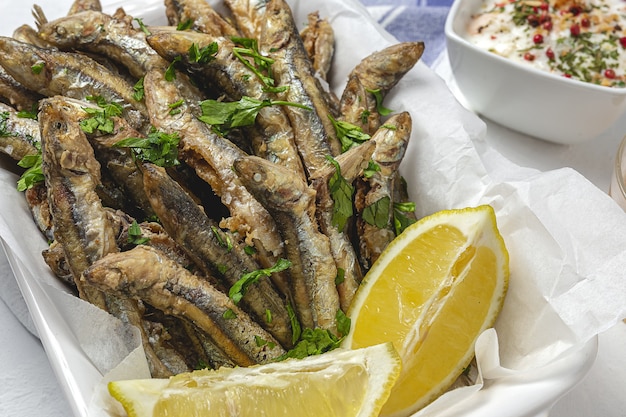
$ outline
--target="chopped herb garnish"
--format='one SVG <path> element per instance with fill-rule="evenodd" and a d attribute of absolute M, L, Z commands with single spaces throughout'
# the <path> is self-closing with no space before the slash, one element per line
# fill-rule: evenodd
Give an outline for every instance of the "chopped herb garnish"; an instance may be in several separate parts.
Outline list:
<path fill-rule="evenodd" d="M 272 323 L 272 320 L 273 318 L 271 310 L 267 309 L 265 311 L 265 320 L 267 324 Z"/>
<path fill-rule="evenodd" d="M 229 290 L 229 297 L 237 304 L 244 296 L 248 286 L 256 282 L 263 277 L 268 277 L 273 273 L 285 270 L 291 266 L 291 262 L 285 259 L 279 259 L 274 266 L 249 272 L 243 275 Z"/>
<path fill-rule="evenodd" d="M 102 96 L 89 96 L 85 98 L 97 104 L 99 108 L 83 107 L 83 110 L 90 116 L 80 121 L 80 126 L 83 131 L 87 133 L 92 134 L 97 131 L 108 134 L 113 133 L 115 127 L 112 118 L 117 117 L 122 115 L 123 109 L 119 103 L 113 102 L 107 102 Z"/>
<path fill-rule="evenodd" d="M 232 309 L 228 309 L 223 313 L 222 317 L 226 319 L 234 319 L 238 316 L 237 315 Z"/>
<path fill-rule="evenodd" d="M 247 244 L 244 248 L 244 252 L 248 255 L 252 256 L 252 255 L 256 254 L 256 248 L 252 246 L 248 245 Z"/>
<path fill-rule="evenodd" d="M 213 234 L 217 240 L 219 245 L 227 249 L 228 253 L 232 250 L 233 246 L 232 242 L 229 236 L 221 231 L 220 229 L 215 226 L 211 226 L 211 229 Z"/>
<path fill-rule="evenodd" d="M 189 56 L 189 62 L 194 63 L 205 64 L 209 62 L 214 59 L 218 51 L 218 46 L 217 42 L 213 42 L 208 45 L 201 48 L 195 43 L 193 43 L 188 50 Z"/>
<path fill-rule="evenodd" d="M 336 314 L 337 325 L 337 329 L 340 335 L 345 336 L 343 337 L 347 336 L 350 331 L 351 325 L 351 319 L 348 317 L 346 315 L 343 311 L 339 309 Z"/>
<path fill-rule="evenodd" d="M 411 202 L 404 202 L 400 203 L 398 202 L 393 204 L 394 212 L 394 226 L 396 235 L 398 235 L 404 231 L 407 227 L 416 222 L 415 218 L 407 216 L 405 213 L 414 213 L 416 208 L 415 203 Z"/>
<path fill-rule="evenodd" d="M 177 133 L 169 134 L 164 133 L 152 128 L 147 137 L 129 137 L 118 142 L 113 145 L 117 147 L 130 148 L 133 150 L 133 155 L 139 160 L 153 163 L 158 166 L 167 167 L 175 166 L 179 164 L 178 158 L 178 149 L 179 137 Z"/>
<path fill-rule="evenodd" d="M 7 111 L 4 112 L 0 112 L 0 137 L 9 137 L 16 136 L 16 133 L 8 128 L 8 120 L 11 114 Z"/>
<path fill-rule="evenodd" d="M 391 200 L 389 196 L 384 196 L 375 202 L 365 207 L 363 211 L 362 216 L 363 220 L 369 224 L 375 226 L 379 228 L 385 228 L 389 225 Z"/>
<path fill-rule="evenodd" d="M 144 77 L 142 77 L 134 84 L 133 88 L 134 94 L 133 92 L 133 97 L 136 101 L 140 101 L 143 100 L 145 94 L 144 89 Z"/>
<path fill-rule="evenodd" d="M 206 100 L 199 102 L 203 113 L 198 119 L 210 125 L 211 125 L 220 133 L 224 134 L 233 128 L 248 126 L 254 124 L 257 115 L 260 110 L 265 107 L 275 105 L 287 105 L 294 106 L 310 110 L 310 108 L 299 104 L 280 100 L 272 100 L 268 99 L 262 100 L 255 99 L 251 97 L 244 96 L 239 101 L 231 102 L 226 102 L 215 100 Z"/>
<path fill-rule="evenodd" d="M 140 30 L 147 36 L 150 36 L 151 34 L 151 33 L 146 26 L 141 18 L 135 18 L 132 20 L 136 21 L 139 26 Z"/>
<path fill-rule="evenodd" d="M 311 329 L 307 328 L 302 331 L 301 338 L 295 346 L 290 350 L 276 359 L 278 361 L 290 358 L 302 359 L 309 356 L 321 354 L 333 350 L 340 346 L 342 339 L 341 339 L 334 335 L 328 330 L 320 328 Z"/>
<path fill-rule="evenodd" d="M 287 312 L 289 317 L 292 330 L 292 343 L 295 344 L 300 338 L 302 332 L 301 327 L 296 314 L 293 308 L 289 302 L 286 306 Z"/>
<path fill-rule="evenodd" d="M 18 163 L 19 166 L 27 170 L 22 174 L 17 183 L 17 190 L 21 192 L 31 188 L 37 184 L 44 181 L 44 177 L 42 169 L 42 157 L 41 148 L 39 143 L 34 143 L 38 151 L 36 154 L 24 156 Z"/>
<path fill-rule="evenodd" d="M 182 31 L 190 29 L 191 29 L 194 23 L 193 19 L 187 19 L 187 20 L 183 22 L 179 22 L 175 30 Z"/>
<path fill-rule="evenodd" d="M 259 78 L 263 84 L 265 91 L 274 92 L 281 92 L 286 90 L 288 86 L 276 87 L 271 67 L 274 62 L 274 60 L 261 54 L 258 49 L 258 43 L 256 39 L 246 38 L 234 37 L 231 39 L 236 45 L 241 45 L 233 48 L 233 54 Z M 252 58 L 252 63 L 246 58 Z"/>
<path fill-rule="evenodd" d="M 334 203 L 331 222 L 339 231 L 343 231 L 348 220 L 353 214 L 353 210 L 352 197 L 354 192 L 354 188 L 352 184 L 348 183 L 346 179 L 341 174 L 341 169 L 338 162 L 333 158 L 327 155 L 327 159 L 335 166 L 335 172 L 329 180 L 329 190 Z"/>
<path fill-rule="evenodd" d="M 176 70 L 175 68 L 176 64 L 182 60 L 182 56 L 176 56 L 169 65 L 165 72 L 165 73 L 164 77 L 166 81 L 173 81 L 176 77 Z"/>
<path fill-rule="evenodd" d="M 336 133 L 337 137 L 340 141 L 342 146 L 342 153 L 370 139 L 371 136 L 363 132 L 361 128 L 348 122 L 343 121 L 339 121 L 330 115 L 328 116 L 332 123 Z"/>
<path fill-rule="evenodd" d="M 22 118 L 37 120 L 38 118 L 38 107 L 37 103 L 34 103 L 31 108 L 30 110 L 22 110 L 17 112 L 17 117 Z"/>
<path fill-rule="evenodd" d="M 135 245 L 139 245 L 147 243 L 150 239 L 142 236 L 142 231 L 139 225 L 135 219 L 129 227 L 128 232 L 128 242 Z"/>
<path fill-rule="evenodd" d="M 273 342 L 269 342 L 263 338 L 257 335 L 255 335 L 255 342 L 258 348 L 266 345 L 271 349 L 272 349 L 277 345 Z"/>
<path fill-rule="evenodd" d="M 342 268 L 337 268 L 337 274 L 335 280 L 335 285 L 339 285 L 345 281 L 345 270 Z"/>
<path fill-rule="evenodd" d="M 366 91 L 370 93 L 374 96 L 376 103 L 376 109 L 378 113 L 382 116 L 386 116 L 392 113 L 394 111 L 383 106 L 383 99 L 382 94 L 380 89 L 366 89 Z"/>
<path fill-rule="evenodd" d="M 43 62 L 37 62 L 37 63 L 32 65 L 31 68 L 32 73 L 37 75 L 41 73 L 45 66 L 45 63 Z"/>
<path fill-rule="evenodd" d="M 168 105 L 169 109 L 170 107 L 169 115 L 172 115 L 179 114 L 181 111 L 180 107 L 184 104 L 184 100 L 182 99 Z"/>
<path fill-rule="evenodd" d="M 367 179 L 371 178 L 375 173 L 380 171 L 381 169 L 379 165 L 372 160 L 371 159 L 368 163 L 367 169 L 366 167 L 363 172 L 363 177 Z"/>

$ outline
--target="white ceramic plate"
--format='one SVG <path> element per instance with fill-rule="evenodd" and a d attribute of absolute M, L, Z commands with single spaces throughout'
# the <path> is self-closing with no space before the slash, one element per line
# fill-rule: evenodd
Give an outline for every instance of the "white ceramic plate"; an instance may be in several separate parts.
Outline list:
<path fill-rule="evenodd" d="M 515 256 L 521 244 L 514 236 L 515 224 L 505 213 L 520 202 L 506 203 L 506 197 L 489 195 L 493 185 L 471 140 L 483 134 L 484 126 L 478 118 L 458 105 L 441 80 L 422 64 L 418 64 L 401 82 L 385 103 L 396 111 L 409 110 L 414 118 L 414 134 L 401 170 L 409 183 L 411 196 L 418 202 L 418 212 L 422 215 L 442 209 L 489 203 L 495 206 L 511 255 Z M 40 251 L 47 243 L 34 237 L 38 234 L 21 197 L 14 189 L 16 178 L 5 165 L 0 168 L 0 228 L 9 260 L 54 370 L 76 416 L 87 417 L 95 389 L 102 379 L 102 364 L 85 347 L 84 340 L 80 340 L 80 328 L 67 315 L 67 304 L 76 302 L 54 278 L 41 258 Z M 592 365 L 596 350 L 596 341 L 593 337 L 589 342 L 539 367 L 526 366 L 527 370 L 500 376 L 483 389 L 463 400 L 438 402 L 423 410 L 419 415 L 502 417 L 532 416 L 544 412 L 563 394 L 576 384 Z M 298 21 L 305 22 L 306 13 L 315 9 L 323 16 L 330 16 L 337 33 L 335 68 L 330 82 L 336 92 L 340 92 L 346 75 L 357 62 L 368 53 L 395 41 L 368 17 L 364 8 L 354 1 L 330 0 L 323 2 L 306 2 L 302 0 L 291 3 Z M 162 3 L 146 0 L 124 2 L 125 10 L 148 24 L 164 23 Z M 502 318 L 496 327 L 500 331 L 517 325 L 513 317 L 520 314 L 532 320 L 533 311 L 517 305 L 514 299 L 506 303 Z M 69 9 L 70 0 L 65 5 L 48 0 L 39 2 L 51 19 Z M 512 281 L 525 279 L 539 266 L 527 264 L 523 269 L 512 269 Z M 2 22 L 32 22 L 21 15 L 3 15 Z M 109 12 L 122 2 L 105 1 L 102 6 Z M 524 363 L 524 357 L 515 358 L 506 355 L 506 348 L 503 356 L 516 363 Z M 528 356 L 533 356 L 534 351 L 528 349 Z"/>

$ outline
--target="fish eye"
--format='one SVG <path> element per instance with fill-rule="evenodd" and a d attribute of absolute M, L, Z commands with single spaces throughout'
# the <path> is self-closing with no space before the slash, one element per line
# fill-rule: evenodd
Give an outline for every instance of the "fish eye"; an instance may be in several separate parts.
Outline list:
<path fill-rule="evenodd" d="M 65 36 L 67 32 L 66 28 L 65 28 L 62 26 L 58 26 L 56 29 L 56 34 L 60 36 Z"/>

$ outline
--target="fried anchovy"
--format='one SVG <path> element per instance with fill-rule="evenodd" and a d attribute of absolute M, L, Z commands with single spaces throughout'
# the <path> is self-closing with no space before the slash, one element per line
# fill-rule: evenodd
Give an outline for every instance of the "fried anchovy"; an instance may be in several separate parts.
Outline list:
<path fill-rule="evenodd" d="M 237 306 L 228 296 L 212 287 L 208 282 L 194 275 L 153 248 L 141 245 L 129 251 L 109 255 L 91 266 L 84 274 L 89 283 L 103 290 L 121 295 L 138 298 L 167 314 L 189 320 L 208 335 L 216 344 L 236 365 L 244 366 L 271 361 L 285 352 L 274 338 Z"/>
<path fill-rule="evenodd" d="M 369 113 L 368 122 L 370 126 L 367 132 L 371 134 L 377 130 L 380 125 L 380 115 L 377 106 L 376 98 L 372 92 L 377 90 L 380 94 L 380 99 L 384 98 L 387 94 L 418 61 L 421 57 L 424 50 L 424 42 L 401 42 L 392 45 L 379 51 L 374 52 L 366 57 L 358 64 L 354 68 L 349 76 L 357 76 L 362 85 L 368 92 L 368 109 Z"/>
<path fill-rule="evenodd" d="M 236 26 L 242 36 L 253 39 L 259 39 L 263 29 L 264 21 L 265 7 L 268 0 L 224 0 L 224 4 L 230 11 Z"/>
<path fill-rule="evenodd" d="M 0 101 L 3 101 L 21 111 L 31 111 L 35 110 L 42 96 L 26 88 L 7 73 L 3 66 L 0 63 Z"/>
<path fill-rule="evenodd" d="M 74 1 L 69 10 L 67 15 L 71 15 L 86 11 L 102 11 L 102 8 L 100 0 L 74 0 Z"/>
<path fill-rule="evenodd" d="M 219 87 L 219 94 L 226 94 L 231 101 L 236 101 L 245 96 L 261 100 L 272 98 L 265 90 L 263 85 L 251 69 L 246 66 L 233 52 L 235 45 L 230 39 L 194 32 L 169 31 L 155 34 L 148 37 L 148 42 L 161 56 L 170 61 L 180 56 L 184 65 L 188 68 L 189 72 L 205 80 L 210 80 Z M 281 106 L 267 106 L 260 110 L 256 118 L 256 130 L 260 136 L 260 140 L 253 140 L 254 153 L 271 161 L 285 166 L 292 170 L 295 175 L 300 175 L 304 178 L 305 173 L 294 140 L 294 133 L 289 120 L 285 111 Z M 217 44 L 217 53 L 207 62 L 190 62 L 189 50 L 194 45 L 201 49 L 213 43 Z"/>
<path fill-rule="evenodd" d="M 43 40 L 64 50 L 83 50 L 100 54 L 122 64 L 137 79 L 141 78 L 145 72 L 153 68 L 167 68 L 168 64 L 148 45 L 145 38 L 146 34 L 141 30 L 135 29 L 132 24 L 132 18 L 117 19 L 107 14 L 96 11 L 85 11 L 48 22 L 39 26 L 39 35 Z"/>
<path fill-rule="evenodd" d="M 117 102 L 123 107 L 123 115 L 131 124 L 135 128 L 139 129 L 144 128 L 147 121 L 147 111 L 144 104 L 133 98 L 133 86 L 120 76 L 112 72 L 97 62 L 86 56 L 73 53 L 44 49 L 5 37 L 0 37 L 0 63 L 11 76 L 25 87 L 31 90 L 46 96 L 62 95 L 73 98 L 82 99 L 99 96 L 104 98 L 108 102 Z"/>
<path fill-rule="evenodd" d="M 279 256 L 282 252 L 281 240 L 274 221 L 267 211 L 250 193 L 243 185 L 232 169 L 234 160 L 246 154 L 226 139 L 216 134 L 204 123 L 197 119 L 198 114 L 194 113 L 193 104 L 194 100 L 187 101 L 181 92 L 188 80 L 180 73 L 171 82 L 164 79 L 164 73 L 157 71 L 151 71 L 146 74 L 144 81 L 145 99 L 150 112 L 152 125 L 159 129 L 168 133 L 176 133 L 180 135 L 179 154 L 189 165 L 193 167 L 201 178 L 207 182 L 229 210 L 231 217 L 222 222 L 222 227 L 242 233 L 247 237 L 247 241 L 251 244 L 254 239 L 258 239 L 270 253 Z M 176 114 L 171 114 L 170 103 L 181 103 Z"/>
<path fill-rule="evenodd" d="M 206 0 L 165 0 L 166 16 L 170 25 L 174 26 L 183 25 L 189 22 L 187 29 L 191 29 L 200 32 L 220 36 L 239 36 L 238 31 L 218 13 L 212 8 Z"/>
<path fill-rule="evenodd" d="M 12 36 L 16 40 L 34 45 L 39 47 L 44 48 L 50 47 L 50 45 L 39 37 L 37 30 L 29 25 L 25 24 L 20 26 L 13 31 Z"/>
<path fill-rule="evenodd" d="M 308 24 L 300 33 L 303 40 L 304 47 L 312 61 L 314 70 L 322 79 L 326 80 L 328 72 L 331 67 L 332 60 L 334 53 L 334 31 L 327 19 L 321 19 L 318 12 L 312 12 L 307 15 Z"/>
<path fill-rule="evenodd" d="M 40 182 L 25 190 L 24 194 L 28 208 L 35 223 L 39 229 L 48 241 L 52 241 L 54 238 L 54 234 L 52 218 L 50 211 L 49 202 L 47 196 L 47 189 L 44 182 Z"/>
<path fill-rule="evenodd" d="M 38 153 L 37 147 L 40 145 L 40 138 L 39 123 L 35 120 L 28 118 L 23 118 L 18 116 L 18 112 L 10 106 L 0 103 L 0 152 L 5 153 L 15 160 L 18 161 L 28 155 L 34 155 Z"/>
<path fill-rule="evenodd" d="M 313 110 L 290 106 L 286 106 L 285 110 L 289 116 L 295 135 L 295 140 L 302 158 L 305 168 L 310 176 L 327 164 L 326 155 L 337 155 L 342 151 L 329 116 L 330 110 L 327 102 L 324 97 L 323 90 L 315 76 L 313 68 L 295 24 L 290 8 L 284 0 L 270 0 L 267 5 L 265 28 L 260 42 L 262 49 L 268 53 L 275 61 L 272 67 L 279 85 L 290 86 L 287 90 L 279 95 L 288 101 L 303 104 Z"/>
<path fill-rule="evenodd" d="M 340 100 L 339 107 L 339 120 L 349 123 L 355 126 L 365 133 L 370 135 L 375 132 L 370 132 L 370 117 L 373 117 L 376 124 L 381 116 L 377 113 L 371 115 L 368 104 L 371 99 L 370 93 L 368 93 L 356 74 L 351 74 L 348 79 Z"/>
<path fill-rule="evenodd" d="M 220 230 L 216 222 L 210 219 L 181 186 L 168 176 L 164 169 L 146 162 L 142 167 L 144 175 L 144 184 L 155 211 L 168 234 L 175 240 L 202 269 L 205 273 L 223 277 L 222 282 L 226 288 L 230 288 L 246 274 L 262 268 L 247 254 L 242 246 Z M 292 334 L 289 316 L 285 302 L 273 286 L 269 278 L 265 276 L 259 279 L 256 283 L 249 285 L 241 301 L 244 309 L 250 314 L 284 346 L 290 346 Z"/>
<path fill-rule="evenodd" d="M 93 151 L 80 127 L 74 106 L 66 104 L 64 97 L 57 96 L 42 100 L 40 115 L 42 142 L 43 169 L 54 227 L 54 237 L 61 244 L 68 266 L 71 271 L 80 297 L 96 306 L 113 313 L 124 321 L 142 329 L 140 316 L 135 302 L 106 294 L 90 285 L 84 280 L 83 272 L 92 264 L 106 255 L 118 251 L 115 232 L 110 222 L 109 216 L 103 208 L 95 190 L 100 178 L 100 165 L 96 160 Z M 153 375 L 160 375 L 164 376 L 173 374 L 160 361 L 150 346 L 147 336 L 142 331 L 142 339 L 147 358 Z"/>
<path fill-rule="evenodd" d="M 376 149 L 372 157 L 373 162 L 380 168 L 366 180 L 366 187 L 359 187 L 355 201 L 356 208 L 359 213 L 356 224 L 356 231 L 359 238 L 359 253 L 363 264 L 367 269 L 374 263 L 388 244 L 395 238 L 394 217 L 394 190 L 399 166 L 405 154 L 412 128 L 412 120 L 409 112 L 403 112 L 390 117 L 373 136 L 371 140 L 376 143 Z M 364 210 L 369 210 L 370 216 L 364 216 Z"/>
<path fill-rule="evenodd" d="M 320 229 L 329 239 L 332 256 L 343 278 L 337 286 L 339 294 L 341 307 L 345 312 L 350 305 L 354 295 L 363 277 L 363 272 L 360 266 L 358 256 L 353 246 L 346 226 L 343 230 L 339 230 L 337 226 L 333 221 L 333 215 L 335 203 L 331 195 L 329 184 L 330 179 L 335 173 L 335 166 L 328 166 L 318 172 L 318 176 L 311 181 L 311 187 L 316 190 L 316 212 Z M 362 173 L 374 151 L 376 145 L 372 142 L 368 141 L 334 158 L 340 167 L 340 173 L 347 183 L 352 184 Z"/>
<path fill-rule="evenodd" d="M 284 241 L 287 258 L 291 261 L 292 289 L 296 311 L 303 326 L 311 328 L 320 327 L 336 333 L 336 314 L 340 307 L 335 281 L 337 277 L 337 268 L 331 254 L 330 243 L 327 237 L 319 232 L 315 211 L 315 191 L 308 186 L 306 182 L 294 176 L 285 168 L 258 157 L 249 156 L 235 161 L 234 168 L 246 186 L 272 214 L 278 224 Z"/>

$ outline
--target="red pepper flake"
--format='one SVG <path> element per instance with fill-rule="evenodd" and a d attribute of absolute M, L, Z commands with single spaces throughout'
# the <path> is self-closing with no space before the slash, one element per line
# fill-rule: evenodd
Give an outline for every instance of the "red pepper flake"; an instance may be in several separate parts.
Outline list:
<path fill-rule="evenodd" d="M 570 78 L 573 76 L 569 73 L 565 73 L 564 76 L 566 78 Z"/>
<path fill-rule="evenodd" d="M 529 52 L 526 52 L 523 57 L 525 60 L 530 61 L 534 61 L 535 57 L 535 55 Z"/>
<path fill-rule="evenodd" d="M 545 53 L 549 60 L 554 60 L 555 56 L 554 51 L 549 47 L 546 51 Z"/>
<path fill-rule="evenodd" d="M 542 35 L 540 34 L 535 34 L 533 37 L 533 41 L 535 44 L 539 44 L 543 43 L 544 39 Z"/>
<path fill-rule="evenodd" d="M 620 44 L 623 48 L 626 48 L 626 35 L 625 37 L 621 37 L 619 40 Z"/>
<path fill-rule="evenodd" d="M 580 35 L 580 26 L 577 24 L 573 24 L 570 28 L 570 32 L 571 36 L 576 37 Z"/>
<path fill-rule="evenodd" d="M 609 68 L 604 71 L 604 73 L 605 77 L 609 79 L 614 79 L 616 75 L 614 70 L 610 68 Z"/>
<path fill-rule="evenodd" d="M 581 19 L 581 26 L 586 28 L 590 27 L 591 22 L 590 21 L 588 18 L 585 18 Z"/>
<path fill-rule="evenodd" d="M 553 25 L 552 21 L 548 20 L 549 21 L 544 22 L 542 26 L 544 30 L 551 31 L 553 27 Z"/>

